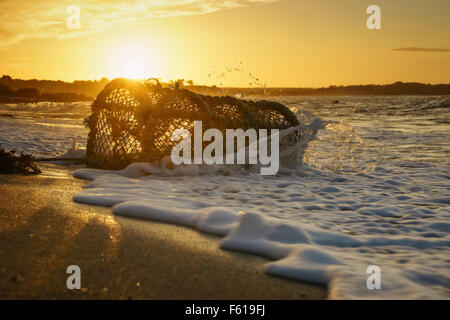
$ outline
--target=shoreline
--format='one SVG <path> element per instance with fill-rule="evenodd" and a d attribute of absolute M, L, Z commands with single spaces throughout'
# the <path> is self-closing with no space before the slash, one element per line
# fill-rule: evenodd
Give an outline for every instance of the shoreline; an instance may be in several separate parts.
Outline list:
<path fill-rule="evenodd" d="M 75 167 L 52 164 L 40 164 L 42 174 L 35 176 L 13 175 L 0 175 L 0 190 L 5 200 L 0 205 L 0 299 L 326 299 L 328 289 L 318 285 L 289 280 L 268 275 L 263 271 L 267 259 L 247 254 L 219 249 L 220 238 L 184 227 L 151 221 L 114 216 L 109 208 L 86 205 L 73 202 L 72 196 L 81 190 L 89 182 L 73 178 L 71 173 Z M 68 290 L 66 286 L 67 277 L 66 268 L 74 263 L 81 268 L 81 290 Z"/>

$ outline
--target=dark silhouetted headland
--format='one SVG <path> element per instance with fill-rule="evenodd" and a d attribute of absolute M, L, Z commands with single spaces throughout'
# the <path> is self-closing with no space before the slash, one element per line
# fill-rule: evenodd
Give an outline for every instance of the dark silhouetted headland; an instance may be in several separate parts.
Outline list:
<path fill-rule="evenodd" d="M 5 103 L 36 102 L 40 101 L 63 102 L 89 101 L 94 99 L 97 95 L 110 80 L 104 78 L 100 80 L 90 81 L 78 81 L 70 82 L 47 80 L 38 80 L 34 79 L 30 80 L 14 79 L 9 76 L 3 76 L 0 80 L 0 102 Z"/>
<path fill-rule="evenodd" d="M 225 91 L 229 94 L 236 94 L 243 93 L 247 95 L 260 95 L 285 96 L 309 96 L 318 95 L 325 96 L 354 95 L 450 95 L 450 84 L 427 84 L 411 82 L 410 83 L 396 82 L 397 83 L 382 85 L 360 85 L 338 86 L 332 86 L 320 88 L 234 88 L 215 88 L 215 91 Z M 205 87 L 204 91 L 210 91 L 215 87 Z M 196 91 L 201 87 L 198 87 L 193 89 Z"/>
<path fill-rule="evenodd" d="M 396 82 L 392 84 L 380 85 L 364 85 L 332 86 L 320 88 L 268 88 L 262 87 L 248 88 L 224 87 L 196 85 L 191 81 L 178 80 L 167 83 L 163 83 L 163 85 L 172 86 L 176 83 L 179 86 L 184 87 L 197 93 L 213 95 L 242 95 L 296 96 L 331 95 L 329 96 L 349 95 L 450 95 L 450 84 L 428 84 L 412 82 Z M 89 101 L 94 99 L 110 80 L 106 78 L 98 80 L 92 80 L 68 82 L 49 80 L 38 80 L 34 79 L 30 80 L 14 79 L 9 76 L 3 76 L 0 80 L 0 102 L 5 103 L 36 102 L 40 101 L 61 102 Z"/>

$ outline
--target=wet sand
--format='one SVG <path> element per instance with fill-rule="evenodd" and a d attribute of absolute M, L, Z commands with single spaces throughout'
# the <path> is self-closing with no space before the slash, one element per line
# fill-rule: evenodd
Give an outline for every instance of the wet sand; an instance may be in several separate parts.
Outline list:
<path fill-rule="evenodd" d="M 320 286 L 277 278 L 264 273 L 265 259 L 237 252 L 226 251 L 219 248 L 219 238 L 205 234 L 183 227 L 150 221 L 136 220 L 112 215 L 110 208 L 97 207 L 74 203 L 71 198 L 89 182 L 74 179 L 71 174 L 73 167 L 45 164 L 41 164 L 42 174 L 38 176 L 0 175 L 0 299 L 306 299 L 325 299 L 327 294 L 326 288 Z M 78 265 L 81 269 L 81 290 L 69 290 L 66 286 L 67 275 L 66 270 L 69 265 Z"/>

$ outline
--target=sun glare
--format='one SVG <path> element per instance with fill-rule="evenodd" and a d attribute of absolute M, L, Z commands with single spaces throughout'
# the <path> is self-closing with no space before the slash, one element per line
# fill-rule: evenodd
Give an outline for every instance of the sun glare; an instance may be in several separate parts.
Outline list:
<path fill-rule="evenodd" d="M 121 73 L 123 77 L 134 79 L 140 79 L 144 77 L 143 67 L 142 63 L 138 58 L 134 57 L 128 57 L 123 61 L 121 66 L 122 68 Z"/>
<path fill-rule="evenodd" d="M 153 54 L 148 48 L 135 43 L 123 43 L 114 48 L 111 55 L 109 63 L 109 73 L 111 78 L 116 78 L 121 77 L 133 79 L 143 79 L 155 76 L 158 72 L 157 63 Z"/>

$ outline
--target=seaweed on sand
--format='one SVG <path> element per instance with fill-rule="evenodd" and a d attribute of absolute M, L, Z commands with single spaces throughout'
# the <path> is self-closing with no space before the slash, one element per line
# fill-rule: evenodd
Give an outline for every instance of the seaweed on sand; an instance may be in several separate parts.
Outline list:
<path fill-rule="evenodd" d="M 35 158 L 31 155 L 23 154 L 23 152 L 20 153 L 20 156 L 15 156 L 15 150 L 7 151 L 0 147 L 0 173 L 8 173 L 37 174 L 42 173 L 35 162 Z"/>

